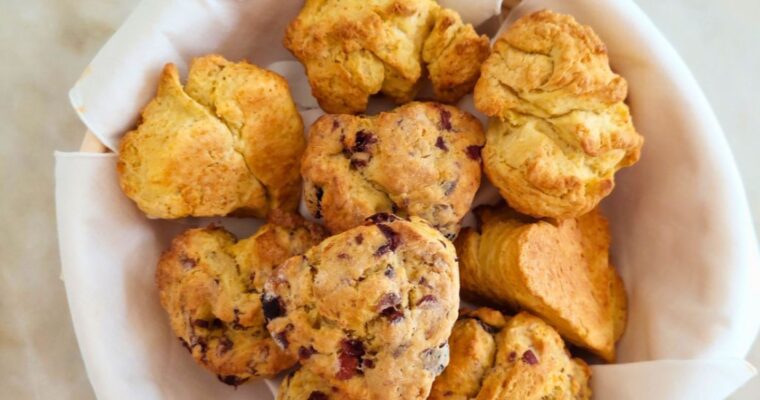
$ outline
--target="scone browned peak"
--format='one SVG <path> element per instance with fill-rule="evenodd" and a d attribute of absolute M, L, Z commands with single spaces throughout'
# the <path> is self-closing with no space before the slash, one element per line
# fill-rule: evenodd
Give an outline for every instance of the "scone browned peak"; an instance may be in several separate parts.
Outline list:
<path fill-rule="evenodd" d="M 187 84 L 183 89 L 175 66 L 168 63 L 160 76 L 157 95 L 142 112 L 142 120 L 136 129 L 127 133 L 120 142 L 117 169 L 122 190 L 150 217 L 167 218 L 236 215 L 265 217 L 274 209 L 294 211 L 299 203 L 300 188 L 299 163 L 305 144 L 302 121 L 292 100 L 287 82 L 281 76 L 245 62 L 232 63 L 219 56 L 206 56 L 195 59 L 191 65 Z"/>
<path fill-rule="evenodd" d="M 456 323 L 449 339 L 450 355 L 449 365 L 434 383 L 428 400 L 468 400 L 539 399 L 543 400 L 590 399 L 591 393 L 589 382 L 591 371 L 584 361 L 571 357 L 558 333 L 542 320 L 530 314 L 523 312 L 511 318 L 506 318 L 496 310 L 482 308 L 472 311 L 464 311 Z"/>
<path fill-rule="evenodd" d="M 440 7 L 434 0 L 307 0 L 298 16 L 287 28 L 284 44 L 305 66 L 313 94 L 323 109 L 330 113 L 355 113 L 365 111 L 370 95 L 382 92 L 400 103 L 411 101 L 418 90 L 424 71 L 428 71 L 436 99 L 443 102 L 454 102 L 472 89 L 480 73 L 480 66 L 489 53 L 489 42 L 486 36 L 479 36 L 471 25 L 463 23 L 457 12 Z"/>
<path fill-rule="evenodd" d="M 491 117 L 487 133 L 487 143 L 483 151 L 485 173 L 512 207 L 522 213 L 537 217 L 574 218 L 589 212 L 613 190 L 615 172 L 638 161 L 644 138 L 635 131 L 628 107 L 624 102 L 627 94 L 627 82 L 611 70 L 605 46 L 590 27 L 578 24 L 572 17 L 547 11 L 541 11 L 521 18 L 496 40 L 492 53 L 483 65 L 482 74 L 475 88 L 474 95 L 476 108 Z"/>
<path fill-rule="evenodd" d="M 270 222 L 262 227 L 250 238 L 239 241 L 223 228 L 214 227 L 188 230 L 174 239 L 170 248 L 161 257 L 156 274 L 161 303 L 169 315 L 172 329 L 196 360 L 227 384 L 238 385 L 253 377 L 272 377 L 295 364 L 296 358 L 282 351 L 274 342 L 266 329 L 260 296 L 264 283 L 276 266 L 291 256 L 301 254 L 324 238 L 325 232 L 320 226 L 303 220 L 300 216 L 281 213 L 274 211 Z"/>
<path fill-rule="evenodd" d="M 480 122 L 473 116 L 454 107 L 433 103 L 420 103 L 414 102 L 372 117 L 345 115 L 325 115 L 312 125 L 302 164 L 302 172 L 304 179 L 304 198 L 311 215 L 324 218 L 325 225 L 335 234 L 358 225 L 368 216 L 381 212 L 420 217 L 427 220 L 452 239 L 458 231 L 460 221 L 468 211 L 480 183 L 480 151 L 485 141 Z"/>
<path fill-rule="evenodd" d="M 554 327 L 569 342 L 588 349 L 608 361 L 613 361 L 615 356 L 615 343 L 623 333 L 626 321 L 627 307 L 625 288 L 615 269 L 609 262 L 610 235 L 606 219 L 596 210 L 578 218 L 559 221 L 544 221 L 522 216 L 508 209 L 478 208 L 476 212 L 481 220 L 480 233 L 467 227 L 455 242 L 460 262 L 461 281 L 464 295 L 498 304 L 527 310 L 541 317 Z"/>
<path fill-rule="evenodd" d="M 277 268 L 265 286 L 263 301 L 269 332 L 290 356 L 298 357 L 302 366 L 326 381 L 327 386 L 336 388 L 345 399 L 394 399 L 402 400 L 425 399 L 435 378 L 448 363 L 447 340 L 457 316 L 459 304 L 459 278 L 454 246 L 426 222 L 414 216 L 408 221 L 389 214 L 378 214 L 363 225 L 328 238 L 302 255 L 291 258 Z"/>

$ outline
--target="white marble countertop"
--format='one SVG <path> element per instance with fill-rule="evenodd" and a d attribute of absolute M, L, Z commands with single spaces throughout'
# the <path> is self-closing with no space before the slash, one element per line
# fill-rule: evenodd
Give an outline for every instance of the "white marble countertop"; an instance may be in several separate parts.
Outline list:
<path fill-rule="evenodd" d="M 0 292 L 3 322 L 0 326 L 0 386 L 4 398 L 23 399 L 89 399 L 94 397 L 86 376 L 71 325 L 63 287 L 60 279 L 53 196 L 53 149 L 76 150 L 81 142 L 83 127 L 67 102 L 67 91 L 87 63 L 134 6 L 138 0 L 60 0 L 53 2 L 41 0 L 13 1 L 0 1 L 0 49 L 4 59 L 0 66 L 0 117 L 3 122 L 0 135 Z M 760 230 L 760 114 L 756 99 L 760 89 L 760 52 L 756 51 L 760 38 L 760 3 L 756 0 L 730 0 L 723 2 L 700 0 L 637 0 L 689 65 L 709 98 L 723 126 L 744 180 L 756 228 Z M 731 398 L 744 400 L 760 398 L 760 378 L 755 378 Z M 748 359 L 760 367 L 760 343 L 756 345 Z"/>

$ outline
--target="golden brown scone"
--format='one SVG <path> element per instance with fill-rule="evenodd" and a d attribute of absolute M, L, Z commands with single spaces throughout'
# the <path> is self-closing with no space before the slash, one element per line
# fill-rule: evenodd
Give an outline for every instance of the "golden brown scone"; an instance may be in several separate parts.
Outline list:
<path fill-rule="evenodd" d="M 345 393 L 345 399 L 360 400 L 425 400 L 435 378 L 447 366 L 449 353 L 447 341 L 457 317 L 459 302 L 459 278 L 454 246 L 426 222 L 414 216 L 408 221 L 389 214 L 376 214 L 363 225 L 328 238 L 299 257 L 292 257 L 276 269 L 266 284 L 263 299 L 265 315 L 269 320 L 267 327 L 272 335 L 291 355 L 298 356 L 302 365 Z"/>
<path fill-rule="evenodd" d="M 463 312 L 456 324 L 449 340 L 450 354 L 449 365 L 434 383 L 428 400 L 496 400 L 509 399 L 544 400 L 567 399 L 591 399 L 591 390 L 589 384 L 591 371 L 584 361 L 571 357 L 558 333 L 542 320 L 525 312 L 507 319 L 497 311 L 485 307 L 474 311 Z"/>
<path fill-rule="evenodd" d="M 437 99 L 441 101 L 452 102 L 471 90 L 480 72 L 480 66 L 489 51 L 488 37 L 477 35 L 472 26 L 463 24 L 457 13 L 441 8 L 434 0 L 307 0 L 299 15 L 287 28 L 284 44 L 305 66 L 314 95 L 323 109 L 330 113 L 355 113 L 365 111 L 370 94 L 382 92 L 401 104 L 412 100 L 419 86 L 419 82 L 427 64 Z"/>
<path fill-rule="evenodd" d="M 232 63 L 219 56 L 211 55 L 195 59 L 191 65 L 187 85 L 183 89 L 175 65 L 167 64 L 160 77 L 157 95 L 145 108 L 139 126 L 125 135 L 120 142 L 117 169 L 122 190 L 149 216 L 159 218 L 177 218 L 189 216 L 221 216 L 231 214 L 265 217 L 272 209 L 295 210 L 299 202 L 300 180 L 298 169 L 305 144 L 302 121 L 291 98 L 287 82 L 281 76 L 245 62 Z"/>
<path fill-rule="evenodd" d="M 281 350 L 271 338 L 265 326 L 265 321 L 260 298 L 264 283 L 277 265 L 293 255 L 301 254 L 324 238 L 326 233 L 320 226 L 303 220 L 300 216 L 274 211 L 270 222 L 259 229 L 256 234 L 245 240 L 237 241 L 234 236 L 222 228 L 213 227 L 188 230 L 174 239 L 170 248 L 161 256 L 156 273 L 161 303 L 169 315 L 173 331 L 197 361 L 227 384 L 238 385 L 255 376 L 271 377 L 295 364 L 296 359 Z"/>
<path fill-rule="evenodd" d="M 425 219 L 451 238 L 458 232 L 460 220 L 468 211 L 480 183 L 480 147 L 485 143 L 480 122 L 471 115 L 451 106 L 414 102 L 374 117 L 343 115 L 324 115 L 310 128 L 309 141 L 303 158 L 304 198 L 310 212 L 317 217 L 323 217 L 328 228 L 335 234 L 358 225 L 367 217 L 379 212 L 391 212 L 404 216 L 417 216 Z"/>
<path fill-rule="evenodd" d="M 519 212 L 537 217 L 575 218 L 588 212 L 613 190 L 615 172 L 638 161 L 644 138 L 635 131 L 627 105 L 623 101 L 627 94 L 627 82 L 611 71 L 605 46 L 590 27 L 580 25 L 572 17 L 547 11 L 541 11 L 522 18 L 502 34 L 494 45 L 493 52 L 482 66 L 482 74 L 475 87 L 474 98 L 476 107 L 491 118 L 487 132 L 487 143 L 483 151 L 485 172 L 511 206 Z"/>
<path fill-rule="evenodd" d="M 276 400 L 344 400 L 346 397 L 339 389 L 309 370 L 305 368 L 300 368 L 287 376 L 280 385 Z"/>
<path fill-rule="evenodd" d="M 624 330 L 627 312 L 625 289 L 616 271 L 609 263 L 608 251 L 610 238 L 606 219 L 596 210 L 579 218 L 552 222 L 521 216 L 507 209 L 480 208 L 475 211 L 481 220 L 480 233 L 470 228 L 464 229 L 455 243 L 459 257 L 462 289 L 466 295 L 495 303 L 528 310 L 544 318 L 566 339 L 576 345 L 587 348 L 607 361 L 613 361 L 615 356 L 615 343 Z"/>

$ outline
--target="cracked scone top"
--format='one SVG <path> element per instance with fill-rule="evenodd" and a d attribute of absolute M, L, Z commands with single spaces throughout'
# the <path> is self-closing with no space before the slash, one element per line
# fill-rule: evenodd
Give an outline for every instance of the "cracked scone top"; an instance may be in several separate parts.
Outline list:
<path fill-rule="evenodd" d="M 572 17 L 547 11 L 540 11 L 520 19 L 496 40 L 492 53 L 483 65 L 482 74 L 475 87 L 474 96 L 476 108 L 491 117 L 487 133 L 487 144 L 483 150 L 484 168 L 490 180 L 514 209 L 536 217 L 571 218 L 579 216 L 593 209 L 614 188 L 614 172 L 638 161 L 644 139 L 635 131 L 627 105 L 623 102 L 627 94 L 627 82 L 611 71 L 605 46 L 590 27 L 580 25 Z"/>
<path fill-rule="evenodd" d="M 455 242 L 459 258 L 462 293 L 497 304 L 530 311 L 550 323 L 567 341 L 590 350 L 610 363 L 615 357 L 615 343 L 624 331 L 627 315 L 627 304 L 625 288 L 616 270 L 609 262 L 610 237 L 607 221 L 596 209 L 578 218 L 559 221 L 537 220 L 517 214 L 505 208 L 480 207 L 474 211 L 481 221 L 480 232 L 465 228 Z"/>
<path fill-rule="evenodd" d="M 507 319 L 500 312 L 486 308 L 472 311 L 465 311 L 456 323 L 449 340 L 450 352 L 450 363 L 434 384 L 428 400 L 467 400 L 471 399 L 486 400 L 520 399 L 531 400 L 591 399 L 589 383 L 591 371 L 584 361 L 570 356 L 563 341 L 554 329 L 539 318 L 524 312 Z"/>
<path fill-rule="evenodd" d="M 231 214 L 264 217 L 273 209 L 296 210 L 300 189 L 299 162 L 305 143 L 302 121 L 292 100 L 287 82 L 281 76 L 245 62 L 231 63 L 219 56 L 205 56 L 193 60 L 186 87 L 182 88 L 176 67 L 168 63 L 160 76 L 157 94 L 142 112 L 142 120 L 136 129 L 127 133 L 120 142 L 117 169 L 122 190 L 149 216 L 159 218 L 177 218 L 189 216 L 221 216 Z"/>
<path fill-rule="evenodd" d="M 437 101 L 454 102 L 472 89 L 479 75 L 481 64 L 489 52 L 488 38 L 477 34 L 471 25 L 463 24 L 457 12 L 440 7 L 434 0 L 307 0 L 298 17 L 288 25 L 284 45 L 304 64 L 314 95 L 324 110 L 330 113 L 355 113 L 365 111 L 370 95 L 381 92 L 402 103 L 412 100 L 418 89 L 420 80 L 427 69 Z"/>
<path fill-rule="evenodd" d="M 456 319 L 459 302 L 459 280 L 456 256 L 453 245 L 423 220 L 413 217 L 410 222 L 388 214 L 378 214 L 362 225 L 327 239 L 301 256 L 290 258 L 277 269 L 266 284 L 263 301 L 269 331 L 290 355 L 298 357 L 301 364 L 352 399 L 425 399 L 435 378 L 448 362 L 447 338 Z"/>
<path fill-rule="evenodd" d="M 414 102 L 373 117 L 346 115 L 325 115 L 312 125 L 302 164 L 302 173 L 304 180 L 304 200 L 312 215 L 323 218 L 328 228 L 335 233 L 357 226 L 367 217 L 380 212 L 417 216 L 427 220 L 450 238 L 458 232 L 460 221 L 468 211 L 480 183 L 480 150 L 485 140 L 480 122 L 471 115 L 451 106 Z"/>
<path fill-rule="evenodd" d="M 277 265 L 291 256 L 302 253 L 325 237 L 322 227 L 305 221 L 299 216 L 274 212 L 269 223 L 263 226 L 250 238 L 238 242 L 232 234 L 221 228 L 191 229 L 176 237 L 159 262 L 156 275 L 162 305 L 169 315 L 172 329 L 195 359 L 225 383 L 237 385 L 255 376 L 271 377 L 295 364 L 296 359 L 281 350 L 274 342 L 266 329 L 260 298 L 264 283 Z"/>

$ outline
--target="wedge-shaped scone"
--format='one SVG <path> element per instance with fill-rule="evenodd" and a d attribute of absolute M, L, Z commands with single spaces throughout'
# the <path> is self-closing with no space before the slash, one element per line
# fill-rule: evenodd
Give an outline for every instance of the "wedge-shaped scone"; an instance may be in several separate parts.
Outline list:
<path fill-rule="evenodd" d="M 500 312 L 486 308 L 481 308 L 474 311 L 464 311 L 455 325 L 449 340 L 450 354 L 449 365 L 434 383 L 428 400 L 495 400 L 512 399 L 531 400 L 590 399 L 591 393 L 589 382 L 591 371 L 584 361 L 571 357 L 558 333 L 541 319 L 525 312 L 507 319 Z"/>
<path fill-rule="evenodd" d="M 572 17 L 547 11 L 540 11 L 520 19 L 496 40 L 492 53 L 483 65 L 482 74 L 475 88 L 474 96 L 476 108 L 491 117 L 487 133 L 487 143 L 483 151 L 485 173 L 512 207 L 522 213 L 537 217 L 574 218 L 589 212 L 613 189 L 615 172 L 638 161 L 644 138 L 635 131 L 627 105 L 623 102 L 627 94 L 627 82 L 611 71 L 605 46 L 590 27 L 580 25 Z"/>
<path fill-rule="evenodd" d="M 267 327 L 274 338 L 291 356 L 298 357 L 302 367 L 308 369 L 344 394 L 343 399 L 370 400 L 389 399 L 406 400 L 425 399 L 436 376 L 441 373 L 448 362 L 447 340 L 456 319 L 459 305 L 459 276 L 454 246 L 426 222 L 413 216 L 409 221 L 387 214 L 378 214 L 363 225 L 330 237 L 301 256 L 290 258 L 277 269 L 266 284 L 263 300 L 265 314 L 269 321 Z"/>
<path fill-rule="evenodd" d="M 420 103 L 414 102 L 374 117 L 346 115 L 325 115 L 312 125 L 302 164 L 305 203 L 312 215 L 323 218 L 328 228 L 335 234 L 358 225 L 366 218 L 376 213 L 382 212 L 422 217 L 451 238 L 458 232 L 460 221 L 468 211 L 480 183 L 480 151 L 484 138 L 480 122 L 471 115 L 456 108 L 435 103 Z"/>
<path fill-rule="evenodd" d="M 121 188 L 147 216 L 158 218 L 177 218 L 189 216 L 221 216 L 231 214 L 264 217 L 273 209 L 296 210 L 300 192 L 299 164 L 305 144 L 302 121 L 291 98 L 287 82 L 279 75 L 244 62 L 231 63 L 219 56 L 206 56 L 193 60 L 187 84 L 183 89 L 175 65 L 167 64 L 160 77 L 157 95 L 145 108 L 139 126 L 125 135 L 120 142 L 117 169 Z"/>
<path fill-rule="evenodd" d="M 434 0 L 307 0 L 300 13 L 287 29 L 284 45 L 304 64 L 315 97 L 324 110 L 331 113 L 355 113 L 365 111 L 370 95 L 381 92 L 401 103 L 408 102 L 415 96 L 427 65 L 437 101 L 454 102 L 473 88 L 480 72 L 480 66 L 489 53 L 488 37 L 477 34 L 471 25 L 463 23 L 457 12 L 442 8 Z"/>
<path fill-rule="evenodd" d="M 466 295 L 499 304 L 531 311 L 546 320 L 566 339 L 576 345 L 586 348 L 608 361 L 614 361 L 616 342 L 624 330 L 627 312 L 625 289 L 619 276 L 609 262 L 608 250 L 610 238 L 606 219 L 596 210 L 579 218 L 553 222 L 533 219 L 519 215 L 507 209 L 478 208 L 476 212 L 481 220 L 480 232 L 468 228 L 463 230 L 456 242 L 460 263 L 462 289 Z"/>
<path fill-rule="evenodd" d="M 248 239 L 237 241 L 234 236 L 222 228 L 190 229 L 174 239 L 170 248 L 161 256 L 156 273 L 161 303 L 169 315 L 172 329 L 197 361 L 227 384 L 238 385 L 253 377 L 271 377 L 295 364 L 296 359 L 279 348 L 266 330 L 260 297 L 265 282 L 276 266 L 290 257 L 304 252 L 324 238 L 324 231 L 320 226 L 303 220 L 300 216 L 285 214 L 274 211 L 270 221 Z"/>

